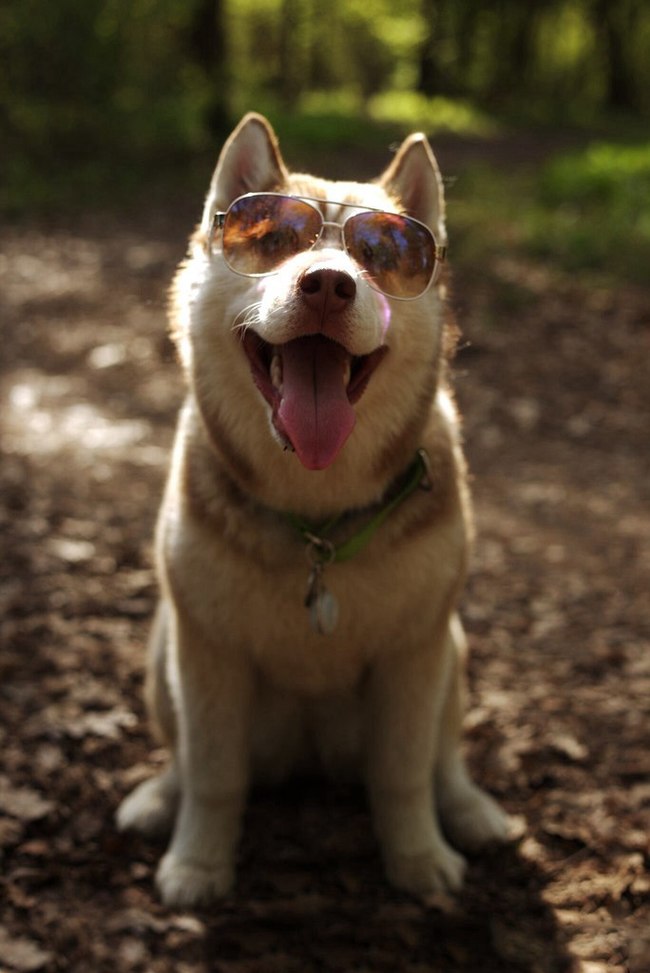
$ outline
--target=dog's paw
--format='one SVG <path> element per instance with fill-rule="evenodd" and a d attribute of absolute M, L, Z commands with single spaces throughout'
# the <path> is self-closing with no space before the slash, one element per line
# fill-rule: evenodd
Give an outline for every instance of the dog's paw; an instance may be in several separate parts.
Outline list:
<path fill-rule="evenodd" d="M 209 867 L 179 859 L 172 853 L 167 853 L 161 861 L 156 876 L 156 884 L 165 905 L 177 908 L 189 908 L 207 905 L 216 900 L 225 897 L 231 890 L 234 883 L 234 867 L 226 865 Z"/>
<path fill-rule="evenodd" d="M 171 832 L 176 814 L 178 794 L 168 771 L 160 775 L 145 781 L 123 800 L 116 813 L 117 828 L 121 831 L 136 831 L 150 837 L 166 836 Z"/>
<path fill-rule="evenodd" d="M 445 807 L 441 808 L 445 831 L 452 841 L 463 850 L 472 851 L 487 845 L 506 842 L 512 837 L 513 827 L 511 819 L 500 807 L 495 800 L 476 786 L 472 785 L 463 796 L 461 800 L 456 800 Z"/>
<path fill-rule="evenodd" d="M 458 892 L 462 887 L 466 866 L 465 858 L 450 847 L 442 843 L 435 848 L 413 855 L 394 855 L 387 859 L 386 864 L 387 878 L 392 885 L 416 896 L 421 897 L 434 893 L 448 893 Z"/>

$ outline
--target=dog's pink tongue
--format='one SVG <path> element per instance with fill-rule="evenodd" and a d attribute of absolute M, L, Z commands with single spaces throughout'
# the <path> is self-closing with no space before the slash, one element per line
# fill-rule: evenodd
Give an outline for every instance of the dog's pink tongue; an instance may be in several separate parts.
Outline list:
<path fill-rule="evenodd" d="M 349 356 L 344 347 L 320 335 L 296 339 L 282 346 L 282 398 L 278 413 L 284 431 L 304 466 L 312 470 L 324 469 L 332 463 L 352 431 L 356 416 L 348 398 L 345 381 Z"/>

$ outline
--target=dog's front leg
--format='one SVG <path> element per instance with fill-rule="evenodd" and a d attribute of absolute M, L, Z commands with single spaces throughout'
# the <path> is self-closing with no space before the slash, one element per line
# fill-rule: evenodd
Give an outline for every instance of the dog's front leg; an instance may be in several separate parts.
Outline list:
<path fill-rule="evenodd" d="M 438 891 L 456 890 L 461 886 L 465 867 L 465 860 L 447 844 L 441 833 L 436 814 L 433 777 L 441 729 L 441 721 L 450 673 L 448 653 L 441 649 L 436 653 L 429 650 L 406 653 L 398 650 L 378 660 L 371 677 L 368 717 L 367 779 L 374 824 L 381 846 L 388 879 L 395 886 L 417 895 Z"/>
<path fill-rule="evenodd" d="M 166 904 L 182 907 L 205 903 L 227 893 L 234 882 L 234 863 L 249 775 L 249 727 L 252 681 L 251 665 L 245 654 L 219 645 L 216 640 L 185 621 L 177 620 L 170 660 L 170 678 L 176 703 L 178 720 L 177 755 L 180 772 L 181 801 L 171 844 L 159 867 L 156 881 Z"/>

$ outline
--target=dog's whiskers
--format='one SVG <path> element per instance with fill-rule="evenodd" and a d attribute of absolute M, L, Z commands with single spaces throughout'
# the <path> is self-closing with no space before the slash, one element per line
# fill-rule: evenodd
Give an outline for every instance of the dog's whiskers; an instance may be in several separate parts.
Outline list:
<path fill-rule="evenodd" d="M 259 312 L 261 305 L 261 301 L 256 301 L 239 311 L 232 323 L 232 330 L 237 330 L 244 333 L 260 321 Z"/>

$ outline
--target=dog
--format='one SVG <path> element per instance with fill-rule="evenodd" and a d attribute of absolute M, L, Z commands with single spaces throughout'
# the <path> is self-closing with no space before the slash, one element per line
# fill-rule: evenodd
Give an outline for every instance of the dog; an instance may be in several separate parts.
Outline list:
<path fill-rule="evenodd" d="M 162 594 L 151 637 L 147 687 L 148 705 L 172 753 L 169 765 L 160 775 L 139 785 L 118 807 L 118 828 L 173 836 L 155 877 L 163 902 L 179 908 L 205 904 L 231 891 L 243 808 L 252 780 L 280 781 L 292 772 L 318 766 L 328 773 L 356 773 L 363 779 L 387 877 L 394 886 L 420 897 L 460 889 L 466 862 L 460 851 L 507 839 L 508 819 L 496 802 L 471 781 L 461 753 L 463 632 L 456 608 L 465 575 L 471 532 L 471 512 L 455 405 L 449 391 L 447 365 L 455 335 L 445 301 L 445 230 L 443 184 L 427 138 L 417 133 L 404 141 L 380 179 L 372 183 L 335 182 L 287 171 L 274 131 L 262 115 L 245 116 L 222 148 L 198 227 L 172 286 L 169 317 L 188 385 L 157 529 L 157 557 Z"/>

